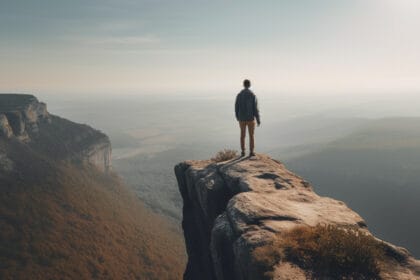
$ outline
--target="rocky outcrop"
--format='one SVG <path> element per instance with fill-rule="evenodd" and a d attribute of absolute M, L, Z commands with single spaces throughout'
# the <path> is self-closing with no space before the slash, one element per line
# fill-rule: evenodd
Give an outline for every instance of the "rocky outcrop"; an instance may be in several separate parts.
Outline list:
<path fill-rule="evenodd" d="M 29 134 L 38 132 L 38 126 L 40 122 L 50 122 L 50 117 L 45 104 L 38 101 L 37 98 L 32 95 L 18 94 L 0 94 L 0 133 L 9 138 L 13 136 L 23 141 L 30 141 Z M 12 132 L 10 135 L 10 129 L 11 128 Z M 8 131 L 8 134 L 3 132 Z"/>
<path fill-rule="evenodd" d="M 111 168 L 111 153 L 112 151 L 110 143 L 108 138 L 108 141 L 104 141 L 95 145 L 90 147 L 90 148 L 87 152 L 86 150 L 87 161 L 96 166 L 102 171 L 104 172 L 108 172 Z"/>
<path fill-rule="evenodd" d="M 10 125 L 6 116 L 7 115 L 1 114 L 0 115 L 0 137 L 11 138 L 13 134 L 13 131 Z"/>
<path fill-rule="evenodd" d="M 353 227 L 370 234 L 364 220 L 342 202 L 330 198 L 317 196 L 308 182 L 286 169 L 284 165 L 264 155 L 259 155 L 251 158 L 238 158 L 230 161 L 218 163 L 210 161 L 187 161 L 176 165 L 175 171 L 180 191 L 184 200 L 183 215 L 183 227 L 189 260 L 183 279 L 223 280 L 232 279 L 263 279 L 264 271 L 256 267 L 253 253 L 255 249 L 271 242 L 276 236 L 301 225 L 314 226 L 321 224 L 328 224 Z M 394 260 L 381 271 L 382 279 L 420 279 L 420 262 L 416 260 L 404 249 L 385 243 L 389 251 L 398 257 L 399 262 Z M 286 261 L 280 261 L 273 266 L 273 279 L 307 279 L 308 273 L 294 264 Z"/>
<path fill-rule="evenodd" d="M 80 143 L 80 149 L 77 149 L 80 152 L 75 151 L 70 153 L 69 159 L 75 162 L 79 161 L 93 165 L 103 172 L 109 172 L 112 166 L 111 161 L 111 157 L 112 151 L 110 141 L 108 137 L 104 134 L 98 136 L 94 142 L 88 145 L 83 144 L 84 140 L 89 137 L 93 136 L 83 135 L 78 135 L 77 139 L 73 139 L 76 143 Z"/>
<path fill-rule="evenodd" d="M 23 94 L 0 94 L 0 137 L 8 139 L 12 138 L 22 142 L 26 143 L 36 150 L 40 151 L 56 159 L 92 164 L 102 171 L 107 172 L 111 167 L 111 145 L 109 139 L 105 134 L 86 125 L 78 124 L 72 122 L 50 114 L 45 103 L 39 102 L 35 96 Z"/>

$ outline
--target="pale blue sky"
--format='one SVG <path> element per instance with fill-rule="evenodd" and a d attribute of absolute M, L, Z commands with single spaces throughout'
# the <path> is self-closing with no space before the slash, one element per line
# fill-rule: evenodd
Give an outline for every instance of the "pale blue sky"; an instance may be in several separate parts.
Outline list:
<path fill-rule="evenodd" d="M 378 92 L 383 90 L 400 92 L 420 90 L 420 0 L 291 0 L 287 1 L 171 0 L 73 0 L 0 0 L 0 91 L 40 92 L 61 94 L 72 93 L 110 93 L 193 92 L 224 92 L 238 88 L 242 79 L 248 76 L 259 90 L 269 92 L 347 92 L 351 91 Z"/>

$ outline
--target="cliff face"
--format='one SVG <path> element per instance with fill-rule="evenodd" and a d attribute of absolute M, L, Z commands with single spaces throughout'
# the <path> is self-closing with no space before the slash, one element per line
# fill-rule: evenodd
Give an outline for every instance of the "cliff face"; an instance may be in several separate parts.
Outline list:
<path fill-rule="evenodd" d="M 74 123 L 48 113 L 46 104 L 38 101 L 36 97 L 32 95 L 18 94 L 0 94 L 0 137 L 7 139 L 12 139 L 20 141 L 56 159 L 87 163 L 94 165 L 101 171 L 106 172 L 111 168 L 111 145 L 108 137 L 104 134 L 88 126 Z"/>
<path fill-rule="evenodd" d="M 183 214 L 183 227 L 189 260 L 183 279 L 242 279 L 267 279 L 267 272 L 258 267 L 253 253 L 256 249 L 273 242 L 276 237 L 299 226 L 313 226 L 324 224 L 352 227 L 370 235 L 364 220 L 342 202 L 330 198 L 318 196 L 312 189 L 309 183 L 286 169 L 282 164 L 264 155 L 258 155 L 257 157 L 235 159 L 227 162 L 217 163 L 209 161 L 188 161 L 179 164 L 174 168 L 184 203 Z M 382 279 L 420 279 L 420 262 L 413 259 L 406 250 L 387 243 L 383 243 L 389 256 L 385 256 L 380 274 Z M 286 260 L 278 260 L 270 267 L 273 271 L 268 279 L 309 279 L 308 271 Z"/>
<path fill-rule="evenodd" d="M 85 161 L 90 163 L 96 166 L 100 170 L 104 172 L 108 172 L 111 168 L 111 151 L 112 153 L 110 142 L 107 137 L 99 141 L 93 145 L 89 146 L 88 149 L 83 150 L 81 154 L 81 158 Z"/>

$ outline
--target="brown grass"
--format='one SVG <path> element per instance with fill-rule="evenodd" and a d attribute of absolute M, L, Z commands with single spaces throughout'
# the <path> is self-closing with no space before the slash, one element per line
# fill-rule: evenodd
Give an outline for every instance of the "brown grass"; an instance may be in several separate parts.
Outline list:
<path fill-rule="evenodd" d="M 256 249 L 253 255 L 257 263 L 262 271 L 267 271 L 266 276 L 269 277 L 273 266 L 281 260 L 291 262 L 310 272 L 313 279 L 323 279 L 327 278 L 338 279 L 379 279 L 379 265 L 382 260 L 385 253 L 383 244 L 364 232 L 355 228 L 330 225 L 319 225 L 314 227 L 302 226 L 280 235 L 275 239 L 273 243 Z"/>
<path fill-rule="evenodd" d="M 77 166 L 55 161 L 29 149 L 26 145 L 10 142 L 4 147 L 15 166 L 15 173 L 0 174 L 0 184 L 2 191 L 0 197 L 0 279 L 181 279 L 186 259 L 182 236 L 166 221 L 143 206 L 135 195 L 125 187 L 115 175 L 105 175 L 88 166 Z"/>
<path fill-rule="evenodd" d="M 225 149 L 218 152 L 217 153 L 211 160 L 215 162 L 221 162 L 225 161 L 230 160 L 238 156 L 238 155 L 237 151 L 229 149 Z"/>

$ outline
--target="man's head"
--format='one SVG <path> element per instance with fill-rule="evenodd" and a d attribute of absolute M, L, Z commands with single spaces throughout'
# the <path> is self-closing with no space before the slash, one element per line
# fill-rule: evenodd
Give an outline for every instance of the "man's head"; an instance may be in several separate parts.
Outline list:
<path fill-rule="evenodd" d="M 250 88 L 251 84 L 250 80 L 246 79 L 243 81 L 243 86 L 246 88 Z"/>

